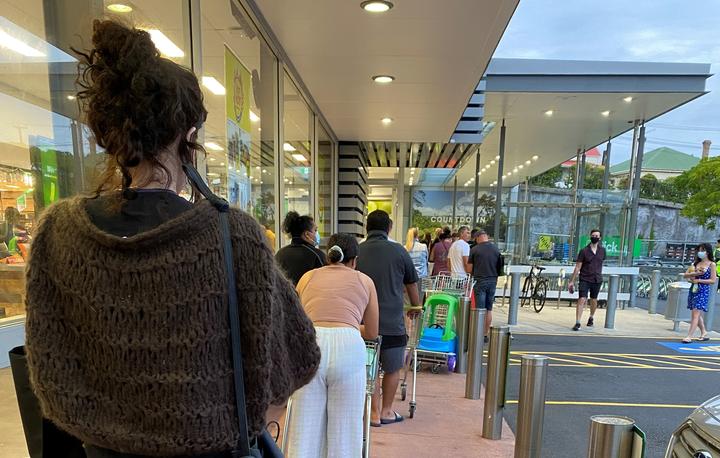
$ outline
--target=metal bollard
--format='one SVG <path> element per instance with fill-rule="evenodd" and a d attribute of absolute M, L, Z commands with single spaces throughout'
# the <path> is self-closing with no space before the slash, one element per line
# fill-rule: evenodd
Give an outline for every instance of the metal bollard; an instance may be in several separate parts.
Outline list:
<path fill-rule="evenodd" d="M 717 301 L 717 294 L 718 284 L 716 279 L 716 283 L 710 286 L 709 298 L 708 305 L 708 311 L 705 315 L 704 319 L 706 328 L 711 331 L 712 329 Z"/>
<path fill-rule="evenodd" d="M 628 307 L 632 308 L 636 307 L 637 301 L 637 289 L 638 279 L 637 275 L 632 275 L 630 278 L 630 296 Z"/>
<path fill-rule="evenodd" d="M 560 269 L 558 279 L 558 295 L 557 299 L 556 310 L 560 308 L 562 293 L 564 291 L 565 287 L 565 281 L 566 273 L 565 269 Z"/>
<path fill-rule="evenodd" d="M 661 276 L 661 270 L 653 270 L 651 278 L 651 284 L 649 300 L 648 313 L 653 314 L 657 313 L 657 304 L 660 284 Z"/>
<path fill-rule="evenodd" d="M 631 458 L 633 446 L 635 421 L 631 418 L 620 416 L 599 415 L 591 417 L 588 451 L 587 458 Z"/>
<path fill-rule="evenodd" d="M 615 274 L 609 276 L 608 294 L 607 307 L 605 321 L 605 329 L 614 329 L 615 314 L 617 306 L 617 297 L 619 286 L 619 276 Z"/>
<path fill-rule="evenodd" d="M 486 310 L 475 308 L 470 311 L 469 332 L 468 361 L 468 369 L 466 378 L 465 397 L 476 400 L 480 398 L 482 375 L 483 347 L 484 347 L 484 325 Z"/>
<path fill-rule="evenodd" d="M 541 454 L 545 402 L 546 396 L 548 359 L 544 356 L 536 355 L 523 355 L 521 363 L 521 371 L 516 440 L 514 458 L 539 458 Z"/>
<path fill-rule="evenodd" d="M 506 380 L 510 349 L 510 326 L 491 327 L 490 335 L 486 387 L 482 436 L 487 439 L 500 440 L 502 435 L 503 414 L 506 395 Z"/>
<path fill-rule="evenodd" d="M 468 355 L 467 356 L 468 349 L 469 326 L 470 310 L 470 303 L 469 299 L 463 299 L 460 305 L 458 321 L 457 344 L 457 360 L 455 372 L 462 374 L 467 373 Z"/>
<path fill-rule="evenodd" d="M 517 325 L 517 320 L 519 304 L 521 272 L 511 272 L 511 284 L 510 297 L 508 317 L 508 325 Z"/>

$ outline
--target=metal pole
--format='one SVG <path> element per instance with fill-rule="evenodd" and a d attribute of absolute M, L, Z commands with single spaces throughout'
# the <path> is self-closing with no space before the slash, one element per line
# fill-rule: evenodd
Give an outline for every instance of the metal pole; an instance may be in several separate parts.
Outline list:
<path fill-rule="evenodd" d="M 583 146 L 582 153 L 578 157 L 577 167 L 579 172 L 577 174 L 578 178 L 576 190 L 576 196 L 575 203 L 582 201 L 582 197 L 580 194 L 584 187 L 586 160 L 585 148 Z M 575 222 L 573 235 L 573 239 L 577 245 L 579 241 L 581 229 L 581 223 L 582 215 L 579 208 L 574 208 L 575 218 Z M 576 247 L 575 253 L 576 252 L 579 247 Z"/>
<path fill-rule="evenodd" d="M 487 439 L 500 440 L 502 435 L 503 412 L 505 403 L 507 370 L 509 361 L 510 341 L 510 326 L 491 327 L 490 336 L 486 387 L 485 400 L 483 414 L 483 423 L 482 436 Z"/>
<path fill-rule="evenodd" d="M 508 325 L 517 325 L 517 320 L 519 304 L 521 272 L 511 272 L 511 283 L 510 296 L 508 316 Z"/>
<path fill-rule="evenodd" d="M 480 176 L 479 178 L 480 170 L 480 161 L 481 159 L 480 154 L 480 149 L 477 145 L 474 181 L 475 180 L 474 188 L 473 211 L 472 228 L 477 227 L 478 206 L 479 192 L 479 184 Z"/>
<path fill-rule="evenodd" d="M 605 329 L 614 329 L 615 314 L 617 303 L 617 298 L 619 283 L 619 275 L 613 274 L 609 278 L 607 305 L 605 324 Z"/>
<path fill-rule="evenodd" d="M 705 325 L 708 331 L 712 330 L 716 305 L 717 297 L 717 293 L 718 285 L 717 287 L 717 280 L 715 284 L 710 285 L 709 299 L 708 304 L 708 311 L 705 315 L 704 322 L 705 320 Z"/>
<path fill-rule="evenodd" d="M 482 374 L 482 367 L 484 340 L 484 325 L 486 310 L 484 309 L 475 308 L 470 311 L 469 343 L 468 362 L 468 372 L 466 378 L 465 398 L 476 400 L 480 398 Z"/>
<path fill-rule="evenodd" d="M 464 375 L 467 371 L 468 358 L 467 360 L 469 329 L 470 307 L 470 301 L 467 299 L 463 299 L 460 304 L 457 335 L 458 339 L 457 343 L 458 351 L 456 367 L 456 372 Z"/>
<path fill-rule="evenodd" d="M 673 321 L 673 332 L 679 332 L 680 330 L 680 324 L 681 320 L 676 319 L 674 320 Z M 678 278 L 677 281 L 682 282 L 687 282 L 687 279 L 685 278 L 683 274 L 678 274 Z M 678 308 L 679 308 L 676 304 L 675 311 L 675 318 L 679 317 L 678 316 Z M 706 329 L 710 329 L 712 328 L 708 328 Z"/>
<path fill-rule="evenodd" d="M 502 192 L 503 184 L 504 162 L 506 135 L 506 131 L 505 120 L 503 119 L 500 132 L 499 147 L 499 152 L 496 192 L 495 212 L 494 233 L 495 243 L 499 244 L 500 240 L 500 236 L 502 212 Z"/>
<path fill-rule="evenodd" d="M 556 309 L 560 308 L 562 293 L 564 291 L 565 287 L 565 281 L 566 273 L 565 269 L 560 269 L 557 286 L 558 284 L 558 293 Z"/>
<path fill-rule="evenodd" d="M 620 245 L 620 265 L 625 265 L 625 262 L 627 254 L 625 251 L 625 245 L 627 237 L 628 227 L 628 213 L 631 200 L 632 185 L 634 178 L 635 162 L 637 158 L 636 153 L 639 123 L 635 119 L 633 129 L 633 134 L 631 146 L 631 150 L 630 167 L 628 171 L 628 187 L 623 209 L 623 221 L 620 232 L 621 236 Z"/>
<path fill-rule="evenodd" d="M 635 420 L 630 418 L 621 416 L 599 415 L 591 417 L 587 458 L 631 458 L 633 449 L 634 431 Z"/>
<path fill-rule="evenodd" d="M 520 257 L 518 262 L 520 263 L 524 262 L 527 257 L 526 255 L 527 249 L 527 239 L 526 235 L 528 226 L 529 226 L 527 217 L 528 213 L 528 207 L 523 207 L 522 214 L 522 223 L 520 249 Z M 529 202 L 529 177 L 527 177 L 524 184 L 525 189 L 525 193 L 524 202 Z"/>
<path fill-rule="evenodd" d="M 651 286 L 649 294 L 649 300 L 648 313 L 653 314 L 657 313 L 657 304 L 659 292 L 659 288 L 661 277 L 661 270 L 653 270 L 651 278 Z"/>
<path fill-rule="evenodd" d="M 548 361 L 547 357 L 538 355 L 523 355 L 521 362 L 520 386 L 515 451 L 514 458 L 537 458 L 541 457 L 541 451 L 546 394 Z"/>
<path fill-rule="evenodd" d="M 640 182 L 644 150 L 646 128 L 643 122 L 639 132 L 635 168 L 635 174 L 633 178 L 631 208 L 631 212 L 628 227 L 627 246 L 628 248 L 626 265 L 633 266 L 633 251 L 635 238 L 637 237 L 637 226 L 638 212 L 640 193 Z"/>
<path fill-rule="evenodd" d="M 456 201 L 457 195 L 457 176 L 456 174 L 454 178 L 453 191 L 453 195 L 452 220 L 450 225 L 451 229 L 454 233 L 455 230 L 456 224 L 456 209 L 457 205 Z"/>
<path fill-rule="evenodd" d="M 575 207 L 578 201 L 578 187 L 580 179 L 579 173 L 580 171 L 580 158 L 581 150 L 579 147 L 576 153 L 576 167 L 574 179 L 573 184 L 573 202 L 570 237 L 569 240 L 571 255 L 573 252 L 577 252 L 575 245 L 577 243 L 575 239 L 576 229 L 578 217 L 577 218 L 578 211 L 576 207 Z"/>
<path fill-rule="evenodd" d="M 630 287 L 629 285 L 630 291 L 629 302 L 628 307 L 631 308 L 635 307 L 637 302 L 637 293 L 636 295 L 637 290 L 638 276 L 636 275 L 631 275 L 630 280 Z"/>
<path fill-rule="evenodd" d="M 604 166 L 603 177 L 601 203 L 605 205 L 607 198 L 607 192 L 609 185 L 609 177 L 611 149 L 612 147 L 611 139 L 608 139 L 607 145 L 603 155 L 603 168 Z M 600 216 L 599 226 L 602 234 L 604 237 L 606 234 L 606 211 L 601 211 Z"/>

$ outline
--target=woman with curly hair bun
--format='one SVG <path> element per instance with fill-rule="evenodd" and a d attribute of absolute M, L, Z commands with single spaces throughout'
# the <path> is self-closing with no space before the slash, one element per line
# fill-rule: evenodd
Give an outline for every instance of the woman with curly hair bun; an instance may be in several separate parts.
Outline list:
<path fill-rule="evenodd" d="M 306 316 L 291 285 L 276 267 L 262 229 L 248 214 L 232 209 L 228 212 L 236 282 L 226 283 L 219 211 L 207 200 L 189 202 L 178 195 L 189 183 L 182 167 L 191 165 L 202 150 L 196 139 L 207 114 L 197 77 L 189 70 L 160 56 L 148 33 L 110 21 L 94 21 L 91 52 L 79 53 L 82 67 L 78 97 L 95 138 L 107 155 L 106 167 L 95 196 L 63 200 L 46 209 L 37 230 L 27 274 L 26 346 L 30 379 L 45 417 L 84 443 L 88 458 L 190 457 L 221 458 L 237 449 L 240 436 L 235 402 L 228 302 L 229 288 L 237 288 L 243 356 L 248 432 L 253 439 L 263 432 L 267 416 L 277 416 L 292 393 L 312 379 L 321 360 L 312 323 Z M 83 239 L 83 251 L 79 254 L 74 240 Z"/>
<path fill-rule="evenodd" d="M 292 237 L 290 245 L 286 245 L 277 252 L 275 257 L 278 264 L 292 282 L 296 284 L 305 273 L 313 269 L 322 267 L 327 264 L 326 255 L 316 247 L 318 236 L 318 227 L 311 216 L 301 215 L 294 211 L 289 211 L 283 223 L 283 231 Z"/>

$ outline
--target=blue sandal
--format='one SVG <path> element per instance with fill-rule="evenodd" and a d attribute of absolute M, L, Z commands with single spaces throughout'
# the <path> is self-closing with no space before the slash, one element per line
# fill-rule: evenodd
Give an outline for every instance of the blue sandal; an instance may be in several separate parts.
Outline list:
<path fill-rule="evenodd" d="M 389 424 L 398 423 L 404 421 L 404 417 L 396 412 L 394 411 L 393 410 L 394 415 L 394 419 L 387 419 L 381 418 L 381 424 Z"/>

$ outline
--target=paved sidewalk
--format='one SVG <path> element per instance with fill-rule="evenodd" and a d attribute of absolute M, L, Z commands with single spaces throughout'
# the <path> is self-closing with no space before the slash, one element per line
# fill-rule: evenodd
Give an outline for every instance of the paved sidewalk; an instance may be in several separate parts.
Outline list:
<path fill-rule="evenodd" d="M 485 458 L 512 457 L 514 449 L 514 435 L 507 423 L 503 422 L 502 440 L 494 441 L 482 438 L 482 420 L 484 400 L 484 389 L 480 400 L 469 400 L 464 398 L 465 386 L 465 375 L 447 373 L 433 374 L 427 371 L 423 371 L 418 374 L 417 397 L 417 410 L 414 418 L 395 424 L 372 429 L 370 456 L 380 458 L 403 457 L 481 457 Z M 407 403 L 401 404 L 398 397 L 396 408 L 402 415 L 407 415 Z"/>
<path fill-rule="evenodd" d="M 513 456 L 514 436 L 507 423 L 503 424 L 503 439 L 498 441 L 486 440 L 481 437 L 482 417 L 484 399 L 470 400 L 464 398 L 465 375 L 445 373 L 433 374 L 428 371 L 422 371 L 418 374 L 417 395 L 417 409 L 415 417 L 396 424 L 373 428 L 371 432 L 371 456 L 379 458 L 423 457 L 436 456 L 497 458 Z M 10 369 L 0 369 L 0 458 L 27 458 L 28 454 L 19 415 Z M 407 402 L 401 403 L 398 396 L 395 408 L 398 412 L 407 417 L 409 396 Z"/>
<path fill-rule="evenodd" d="M 548 301 L 540 313 L 536 313 L 531 306 L 520 307 L 518 311 L 518 325 L 512 327 L 512 331 L 518 333 L 556 335 L 582 335 L 587 334 L 632 337 L 641 337 L 671 339 L 681 339 L 686 336 L 689 325 L 681 322 L 679 332 L 672 331 L 673 322 L 665 319 L 663 315 L 655 314 L 649 314 L 647 310 L 638 307 L 622 309 L 618 308 L 615 313 L 615 329 L 605 329 L 605 321 L 606 309 L 597 309 L 595 316 L 595 325 L 592 329 L 585 326 L 589 313 L 589 307 L 586 307 L 583 317 L 581 330 L 577 332 L 570 330 L 575 323 L 575 306 L 569 307 L 567 301 L 563 301 L 558 309 L 555 301 Z M 500 306 L 500 297 L 495 302 L 493 321 L 494 325 L 507 324 L 507 317 L 509 309 L 509 301 L 506 297 L 504 306 Z M 713 331 L 708 334 L 712 339 L 720 339 L 720 333 Z"/>

